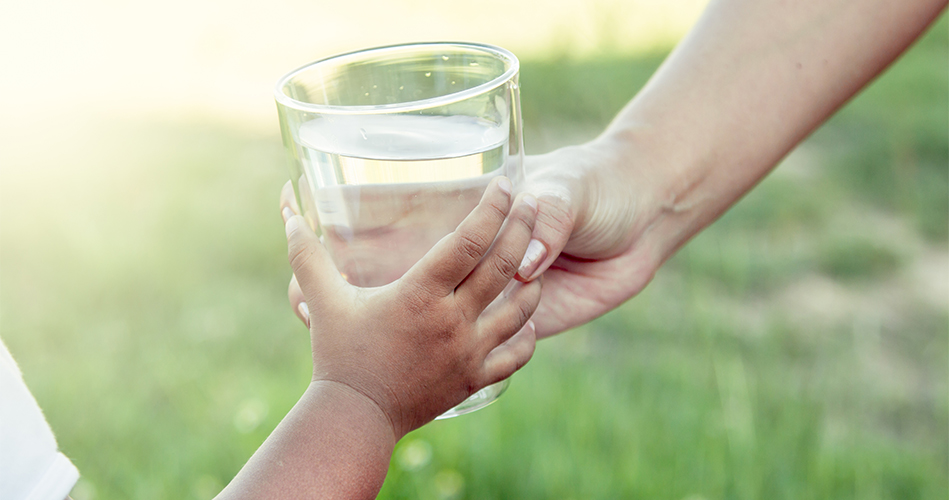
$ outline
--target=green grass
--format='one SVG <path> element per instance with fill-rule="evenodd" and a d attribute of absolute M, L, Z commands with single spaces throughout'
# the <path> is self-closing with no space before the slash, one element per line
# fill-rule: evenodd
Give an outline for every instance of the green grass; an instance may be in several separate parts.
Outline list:
<path fill-rule="evenodd" d="M 843 280 L 854 278 L 873 278 L 883 276 L 897 269 L 900 264 L 900 258 L 891 250 L 875 243 L 856 239 L 850 239 L 842 241 L 831 241 L 821 251 L 818 264 L 820 270 L 825 274 Z"/>
<path fill-rule="evenodd" d="M 544 342 L 498 403 L 475 414 L 426 426 L 400 442 L 381 498 L 477 498 L 938 499 L 949 491 L 949 314 L 924 281 L 947 259 L 949 44 L 945 17 L 923 41 L 804 145 L 802 151 L 669 262 L 643 294 L 589 325 Z M 91 143 L 68 144 L 36 156 L 20 178 L 5 174 L 0 190 L 0 329 L 66 452 L 84 474 L 74 498 L 208 498 L 230 479 L 302 393 L 310 374 L 309 338 L 286 306 L 287 263 L 276 197 L 285 177 L 285 161 L 277 135 L 261 137 L 217 123 L 118 124 L 86 133 Z M 559 127 L 596 133 L 646 80 L 661 56 L 523 62 L 524 115 L 529 128 Z"/>

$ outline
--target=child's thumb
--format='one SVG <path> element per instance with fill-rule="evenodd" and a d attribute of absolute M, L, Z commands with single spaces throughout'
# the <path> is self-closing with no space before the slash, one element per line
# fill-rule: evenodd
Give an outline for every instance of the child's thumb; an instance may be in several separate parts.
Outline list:
<path fill-rule="evenodd" d="M 317 307 L 322 304 L 328 296 L 347 284 L 338 272 L 328 252 L 310 228 L 303 217 L 295 215 L 288 219 L 285 226 L 288 243 L 288 259 L 311 312 Z"/>

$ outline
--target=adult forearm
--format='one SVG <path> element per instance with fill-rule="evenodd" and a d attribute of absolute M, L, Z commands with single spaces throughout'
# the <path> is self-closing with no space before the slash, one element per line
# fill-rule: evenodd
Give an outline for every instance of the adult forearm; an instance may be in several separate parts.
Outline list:
<path fill-rule="evenodd" d="M 633 101 L 622 111 L 599 140 L 608 147 L 630 149 L 629 157 L 646 161 L 628 168 L 650 169 L 643 174 L 655 187 L 652 203 L 654 222 L 647 235 L 662 260 L 721 214 L 774 167 L 781 158 L 903 52 L 946 6 L 946 0 L 713 0 L 697 24 Z"/>
<path fill-rule="evenodd" d="M 294 498 L 347 499 L 375 498 L 385 478 L 391 453 L 397 438 L 393 435 L 391 425 L 382 411 L 367 398 L 344 386 L 330 382 L 313 382 L 299 401 L 218 498 L 223 499 L 251 498 L 286 499 Z"/>

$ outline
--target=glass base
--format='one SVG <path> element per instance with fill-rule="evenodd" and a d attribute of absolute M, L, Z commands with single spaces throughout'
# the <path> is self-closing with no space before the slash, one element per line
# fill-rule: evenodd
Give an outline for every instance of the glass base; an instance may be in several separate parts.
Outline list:
<path fill-rule="evenodd" d="M 484 387 L 461 403 L 434 419 L 437 420 L 451 418 L 470 413 L 485 407 L 494 402 L 506 390 L 509 385 L 509 378 L 500 382 Z"/>

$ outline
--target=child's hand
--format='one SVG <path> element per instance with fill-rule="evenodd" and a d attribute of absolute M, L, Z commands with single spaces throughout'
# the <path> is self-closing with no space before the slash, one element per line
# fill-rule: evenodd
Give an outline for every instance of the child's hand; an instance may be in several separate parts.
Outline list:
<path fill-rule="evenodd" d="M 398 281 L 379 288 L 357 288 L 347 283 L 337 271 L 330 257 L 301 216 L 291 216 L 286 225 L 291 266 L 308 305 L 314 364 L 313 380 L 339 384 L 370 399 L 389 419 L 396 439 L 426 423 L 485 386 L 507 378 L 531 358 L 535 340 L 533 324 L 529 320 L 540 299 L 540 281 L 525 284 L 512 281 L 529 242 L 536 214 L 536 200 L 530 195 L 519 196 L 511 208 L 510 181 L 499 177 L 488 186 L 480 203 L 454 232 L 445 237 Z M 505 297 L 495 300 L 504 291 Z"/>

